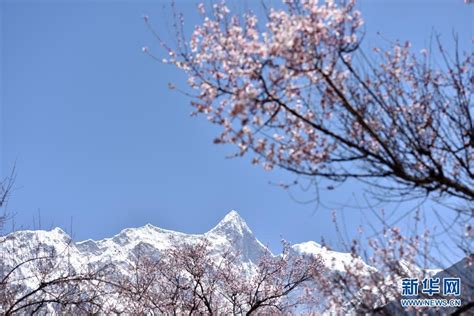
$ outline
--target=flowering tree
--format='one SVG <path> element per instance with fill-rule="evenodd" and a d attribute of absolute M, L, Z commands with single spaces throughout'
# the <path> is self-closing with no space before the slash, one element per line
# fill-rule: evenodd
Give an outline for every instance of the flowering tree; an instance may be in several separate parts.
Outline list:
<path fill-rule="evenodd" d="M 342 313 L 353 312 L 357 314 L 376 315 L 385 315 L 404 314 L 410 311 L 414 314 L 447 314 L 458 315 L 472 310 L 474 303 L 474 256 L 472 250 L 474 236 L 468 229 L 463 237 L 466 244 L 470 244 L 470 248 L 466 249 L 467 256 L 443 270 L 429 269 L 433 263 L 440 267 L 440 255 L 429 251 L 439 243 L 427 227 L 421 233 L 417 233 L 422 223 L 417 211 L 414 226 L 414 231 L 410 234 L 402 233 L 399 227 L 383 225 L 381 233 L 372 232 L 366 243 L 363 239 L 365 231 L 361 228 L 357 237 L 344 243 L 352 255 L 352 260 L 344 264 L 343 272 L 321 276 L 318 287 L 324 299 L 324 305 L 326 309 Z M 420 282 L 425 279 L 440 279 L 445 277 L 460 278 L 462 286 L 460 294 L 461 305 L 456 307 L 437 307 L 416 306 L 408 308 L 401 306 L 403 279 L 415 279 Z M 425 299 L 447 299 L 441 293 L 441 288 L 436 292 L 423 291 L 421 286 L 414 297 Z M 362 270 L 358 258 L 363 258 L 374 270 Z M 344 238 L 337 220 L 334 215 L 333 221 L 340 238 Z"/>
<path fill-rule="evenodd" d="M 431 239 L 428 230 L 421 235 L 415 233 L 411 236 L 404 236 L 398 227 L 390 227 L 384 226 L 381 233 L 367 239 L 367 248 L 363 247 L 366 243 L 362 240 L 364 229 L 360 228 L 358 237 L 344 243 L 352 255 L 353 260 L 344 265 L 344 272 L 326 276 L 320 291 L 325 298 L 326 308 L 341 312 L 351 311 L 364 314 L 374 314 L 391 315 L 395 313 L 403 313 L 404 309 L 398 304 L 398 300 L 401 298 L 400 283 L 403 278 L 424 278 L 430 276 L 430 272 L 421 268 L 431 263 L 432 259 L 424 249 L 430 246 Z M 364 258 L 367 264 L 376 269 L 368 271 L 361 269 L 358 258 Z M 342 239 L 338 221 L 335 214 L 333 220 L 337 231 Z M 394 310 L 388 310 L 387 305 L 394 301 L 397 302 Z"/>
<path fill-rule="evenodd" d="M 215 143 L 231 143 L 239 147 L 238 155 L 254 152 L 253 163 L 261 163 L 268 171 L 276 165 L 299 175 L 322 178 L 340 182 L 352 178 L 361 180 L 395 197 L 431 196 L 439 199 L 454 197 L 460 200 L 462 210 L 471 215 L 474 211 L 471 203 L 474 199 L 474 128 L 471 98 L 474 76 L 472 71 L 473 53 L 449 55 L 440 44 L 438 56 L 442 63 L 433 63 L 431 57 L 437 54 L 423 50 L 419 54 L 412 51 L 410 43 L 395 43 L 388 49 L 375 48 L 372 57 L 365 54 L 361 48 L 363 19 L 353 0 L 337 2 L 331 0 L 321 3 L 316 0 L 284 0 L 285 9 L 267 9 L 266 22 L 261 23 L 255 14 L 232 15 L 224 2 L 208 8 L 201 4 L 198 9 L 203 18 L 202 24 L 196 25 L 189 41 L 185 39 L 178 16 L 176 25 L 177 47 L 171 47 L 161 41 L 170 56 L 163 60 L 187 73 L 189 86 L 197 91 L 192 106 L 210 121 L 223 127 L 222 133 L 215 139 Z"/>
<path fill-rule="evenodd" d="M 213 253 L 208 240 L 205 239 L 192 244 L 177 242 L 169 249 L 163 252 L 158 260 L 139 252 L 125 274 L 124 279 L 120 286 L 120 298 L 123 308 L 119 312 L 134 313 L 194 314 L 239 314 L 272 313 L 287 313 L 298 307 L 311 306 L 316 302 L 310 290 L 315 288 L 314 283 L 323 268 L 318 257 L 297 257 L 289 255 L 289 246 L 285 244 L 283 254 L 275 257 L 267 251 L 255 265 L 238 261 L 239 255 L 229 250 L 222 253 Z"/>
<path fill-rule="evenodd" d="M 69 250 L 69 245 L 61 252 L 44 244 L 40 240 L 29 238 L 27 243 L 21 243 L 15 235 L 4 235 L 3 226 L 8 218 L 6 210 L 0 216 L 0 315 L 31 314 L 39 313 L 44 314 L 58 313 L 63 314 L 93 314 L 102 311 L 102 301 L 108 290 L 103 285 L 108 284 L 115 287 L 112 276 L 114 275 L 111 266 L 107 265 L 97 268 L 86 266 L 79 271 L 73 267 L 70 261 Z M 15 180 L 15 168 L 8 177 L 0 183 L 0 209 L 5 208 Z"/>
<path fill-rule="evenodd" d="M 69 248 L 60 253 L 37 240 L 28 240 L 27 244 L 17 244 L 16 236 L 4 236 L 0 236 L 0 243 L 13 243 L 16 247 L 6 247 L 1 250 L 12 249 L 11 251 L 2 251 L 0 258 L 0 314 L 5 315 L 44 313 L 87 314 L 93 314 L 102 311 L 102 304 L 104 296 L 107 292 L 102 285 L 111 283 L 113 274 L 110 266 L 106 265 L 99 268 L 85 267 L 79 271 L 73 267 L 69 260 L 68 252 Z"/>
<path fill-rule="evenodd" d="M 0 315 L 46 314 L 64 314 L 85 315 L 110 312 L 111 308 L 104 309 L 111 293 L 115 293 L 120 285 L 116 281 L 117 274 L 112 264 L 102 264 L 98 266 L 85 262 L 79 268 L 71 262 L 70 247 L 72 240 L 61 250 L 46 244 L 36 235 L 28 231 L 4 235 L 0 228 Z M 29 234 L 26 238 L 20 234 Z"/>

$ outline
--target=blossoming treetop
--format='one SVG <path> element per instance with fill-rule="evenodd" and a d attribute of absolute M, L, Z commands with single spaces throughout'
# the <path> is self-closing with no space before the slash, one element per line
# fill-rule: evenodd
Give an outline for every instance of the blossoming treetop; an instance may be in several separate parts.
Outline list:
<path fill-rule="evenodd" d="M 462 55 L 456 50 L 453 57 L 445 51 L 439 42 L 439 62 L 433 63 L 429 51 L 412 52 L 410 43 L 394 43 L 387 49 L 376 48 L 370 58 L 361 48 L 363 19 L 353 0 L 336 4 L 333 0 L 320 3 L 316 0 L 284 0 L 285 9 L 267 9 L 266 23 L 260 22 L 255 14 L 232 15 L 225 3 L 215 4 L 211 9 L 200 4 L 199 9 L 203 19 L 202 24 L 196 26 L 189 41 L 185 40 L 179 21 L 176 26 L 178 43 L 173 49 L 162 42 L 170 57 L 164 60 L 187 73 L 189 85 L 198 92 L 192 103 L 197 112 L 206 115 L 208 120 L 223 127 L 222 133 L 215 139 L 215 143 L 231 143 L 238 146 L 240 156 L 253 151 L 255 163 L 260 163 L 269 170 L 277 166 L 303 176 L 320 177 L 339 182 L 352 178 L 359 179 L 399 197 L 430 195 L 436 198 L 455 197 L 467 203 L 474 199 L 474 138 L 473 107 L 470 99 L 473 80 L 472 66 L 474 61 L 472 53 Z M 468 206 L 462 210 L 472 215 L 473 210 Z"/>

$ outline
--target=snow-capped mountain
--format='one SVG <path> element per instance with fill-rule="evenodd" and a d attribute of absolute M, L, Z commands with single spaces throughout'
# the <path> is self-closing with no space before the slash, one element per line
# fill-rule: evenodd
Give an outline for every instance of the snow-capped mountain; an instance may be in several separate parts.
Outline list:
<path fill-rule="evenodd" d="M 148 224 L 142 227 L 125 229 L 113 237 L 95 241 L 91 239 L 77 242 L 73 241 L 69 235 L 58 227 L 49 231 L 39 230 L 27 230 L 14 232 L 4 237 L 0 237 L 0 273 L 3 267 L 13 267 L 19 265 L 15 270 L 15 279 L 19 287 L 37 288 L 41 278 L 38 274 L 44 268 L 36 266 L 34 270 L 27 264 L 20 263 L 28 261 L 32 258 L 53 255 L 52 257 L 67 258 L 67 268 L 82 271 L 89 266 L 95 269 L 111 264 L 116 268 L 115 272 L 118 278 L 125 273 L 131 273 L 126 269 L 132 265 L 135 258 L 141 253 L 151 257 L 158 256 L 178 243 L 194 244 L 205 240 L 209 242 L 213 257 L 218 258 L 229 249 L 239 254 L 240 263 L 251 272 L 263 254 L 271 254 L 270 250 L 257 239 L 246 223 L 236 211 L 231 211 L 213 228 L 202 234 L 188 234 L 164 229 Z M 361 259 L 351 254 L 330 250 L 313 241 L 309 241 L 292 245 L 289 254 L 299 256 L 316 256 L 321 259 L 324 267 L 324 273 L 344 274 L 349 267 L 361 276 L 374 277 L 380 273 Z M 54 262 L 50 262 L 51 267 L 43 267 L 48 271 L 54 270 Z M 416 267 L 411 267 L 410 271 L 422 271 Z M 408 265 L 401 261 L 400 265 L 408 269 Z M 432 275 L 439 271 L 434 271 L 428 275 Z M 376 277 L 385 278 L 380 275 Z"/>
<path fill-rule="evenodd" d="M 197 242 L 205 238 L 211 243 L 212 248 L 216 255 L 230 248 L 239 253 L 242 261 L 246 263 L 255 263 L 262 254 L 270 250 L 257 239 L 246 223 L 236 211 L 231 211 L 213 228 L 204 234 L 188 234 L 164 229 L 148 224 L 142 227 L 125 229 L 115 236 L 96 241 L 91 239 L 83 241 L 75 242 L 61 228 L 55 228 L 49 231 L 39 230 L 32 231 L 28 230 L 15 232 L 6 236 L 4 242 L 0 244 L 0 251 L 5 260 L 20 260 L 27 257 L 31 249 L 40 245 L 45 249 L 54 250 L 57 254 L 67 251 L 72 265 L 78 268 L 87 264 L 96 264 L 112 262 L 119 265 L 128 263 L 138 249 L 156 255 L 169 248 L 175 241 L 190 243 Z M 298 254 L 305 254 L 320 255 L 326 267 L 331 270 L 342 272 L 346 266 L 354 262 L 351 254 L 328 250 L 314 241 L 309 241 L 304 243 L 292 245 L 292 250 Z M 369 271 L 373 269 L 359 259 L 362 269 Z M 15 256 L 9 256 L 8 253 L 16 252 Z"/>
<path fill-rule="evenodd" d="M 298 244 L 293 245 L 292 248 L 295 252 L 301 255 L 313 255 L 320 256 L 323 260 L 325 267 L 330 271 L 344 273 L 349 266 L 357 265 L 359 270 L 363 273 L 368 273 L 376 271 L 376 269 L 368 265 L 360 258 L 354 258 L 351 253 L 346 253 L 329 250 L 325 247 L 323 247 L 319 244 L 313 241 L 309 241 Z"/>
<path fill-rule="evenodd" d="M 149 224 L 142 227 L 125 229 L 113 237 L 97 241 L 92 240 L 88 240 L 75 243 L 74 246 L 82 256 L 87 256 L 91 261 L 102 262 L 109 260 L 118 261 L 127 261 L 132 253 L 139 247 L 142 249 L 148 249 L 148 252 L 152 252 L 159 253 L 169 248 L 173 243 L 180 242 L 190 243 L 197 242 L 205 238 L 209 241 L 216 255 L 228 248 L 232 248 L 240 253 L 243 261 L 248 262 L 255 262 L 260 255 L 265 251 L 269 251 L 263 244 L 259 242 L 245 222 L 236 211 L 230 211 L 214 228 L 203 234 L 187 234 L 159 228 Z"/>
<path fill-rule="evenodd" d="M 264 254 L 274 256 L 268 248 L 257 239 L 246 223 L 236 211 L 231 211 L 213 228 L 202 234 L 188 234 L 164 229 L 148 224 L 142 227 L 125 229 L 113 237 L 100 240 L 73 241 L 69 235 L 59 228 L 55 228 L 49 231 L 41 230 L 26 230 L 14 232 L 0 239 L 0 277 L 2 271 L 14 271 L 10 279 L 25 293 L 35 289 L 40 288 L 45 279 L 43 271 L 48 275 L 47 280 L 58 278 L 66 271 L 70 270 L 82 273 L 87 270 L 94 271 L 99 271 L 109 266 L 113 267 L 113 272 L 108 274 L 111 281 L 119 281 L 129 276 L 136 261 L 137 257 L 158 258 L 163 253 L 181 243 L 197 245 L 204 240 L 210 245 L 211 255 L 217 262 L 227 250 L 238 255 L 238 265 L 244 269 L 245 273 L 252 274 Z M 374 269 L 367 265 L 360 259 L 355 260 L 350 254 L 331 251 L 312 241 L 290 246 L 290 254 L 298 256 L 309 255 L 320 257 L 328 271 L 342 272 L 346 266 L 356 263 L 360 265 L 360 270 L 367 274 Z M 45 261 L 37 259 L 42 257 L 53 258 Z M 119 300 L 112 303 L 121 305 Z M 57 311 L 51 309 L 52 314 Z M 27 263 L 34 262 L 33 266 Z"/>

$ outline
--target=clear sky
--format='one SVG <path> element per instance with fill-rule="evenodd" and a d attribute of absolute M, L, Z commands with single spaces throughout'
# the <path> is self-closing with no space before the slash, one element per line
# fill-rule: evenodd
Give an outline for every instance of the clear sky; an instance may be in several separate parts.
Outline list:
<path fill-rule="evenodd" d="M 17 214 L 14 219 L 16 228 L 61 227 L 72 232 L 75 240 L 103 238 L 114 235 L 124 228 L 141 226 L 149 222 L 160 227 L 191 233 L 206 232 L 232 209 L 238 210 L 261 241 L 276 250 L 281 237 L 296 242 L 325 239 L 335 241 L 335 235 L 329 209 L 295 202 L 287 192 L 268 183 L 294 179 L 291 175 L 279 171 L 268 173 L 250 164 L 247 159 L 225 159 L 234 148 L 213 145 L 212 140 L 218 131 L 202 117 L 192 118 L 188 98 L 166 88 L 169 81 L 185 87 L 185 78 L 172 67 L 158 63 L 140 52 L 143 45 L 159 53 L 158 45 L 144 25 L 142 17 L 146 13 L 157 30 L 167 36 L 169 15 L 163 9 L 164 1 L 21 1 L 0 0 L 1 36 L 1 77 L 0 160 L 4 177 L 16 160 L 17 180 L 9 208 Z M 373 46 L 381 40 L 375 33 L 379 31 L 387 38 L 413 41 L 415 50 L 427 46 L 433 30 L 440 32 L 446 43 L 450 44 L 453 30 L 459 33 L 461 47 L 472 50 L 474 11 L 461 0 L 413 0 L 367 1 L 358 3 L 366 22 L 366 43 Z M 321 200 L 327 204 L 360 199 L 358 184 L 352 184 L 323 194 Z M 198 21 L 195 1 L 178 1 L 178 7 L 185 15 L 189 28 Z M 349 232 L 366 217 L 355 209 L 344 209 Z M 241 7 L 252 6 L 258 1 L 241 1 Z M 297 198 L 307 198 L 312 195 L 294 191 Z"/>

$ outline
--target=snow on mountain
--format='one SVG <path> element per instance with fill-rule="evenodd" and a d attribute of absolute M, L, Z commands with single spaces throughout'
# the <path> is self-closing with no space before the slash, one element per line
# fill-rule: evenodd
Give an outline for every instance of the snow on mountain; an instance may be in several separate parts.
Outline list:
<path fill-rule="evenodd" d="M 376 270 L 374 268 L 368 265 L 360 258 L 354 258 L 351 253 L 344 253 L 330 250 L 313 241 L 310 241 L 302 243 L 293 245 L 292 248 L 296 253 L 301 254 L 317 255 L 321 256 L 325 266 L 328 270 L 341 273 L 345 272 L 347 268 L 352 266 L 357 265 L 357 269 L 363 273 L 369 273 Z"/>
<path fill-rule="evenodd" d="M 59 254 L 67 251 L 68 257 L 73 266 L 79 268 L 87 264 L 96 265 L 106 264 L 111 262 L 119 266 L 129 264 L 137 250 L 145 251 L 149 254 L 158 256 L 160 252 L 166 250 L 174 243 L 179 242 L 194 243 L 206 238 L 211 243 L 211 247 L 217 256 L 221 253 L 230 248 L 240 255 L 242 262 L 248 264 L 255 263 L 262 254 L 270 251 L 255 236 L 246 223 L 236 211 L 231 211 L 214 227 L 206 233 L 200 234 L 188 234 L 159 228 L 149 224 L 142 227 L 125 229 L 113 237 L 96 241 L 91 239 L 75 243 L 61 228 L 56 228 L 50 231 L 38 230 L 34 231 L 28 230 L 15 232 L 6 236 L 4 242 L 0 244 L 0 252 L 6 261 L 12 264 L 28 257 L 34 249 L 41 247 L 43 251 L 54 251 Z M 292 245 L 292 250 L 298 254 L 306 254 L 321 255 L 328 270 L 342 272 L 345 266 L 349 265 L 355 259 L 348 253 L 342 253 L 326 249 L 315 242 L 310 241 L 304 243 Z M 368 271 L 372 269 L 360 259 L 356 259 L 363 269 Z M 22 274 L 29 274 L 26 266 Z"/>
<path fill-rule="evenodd" d="M 212 248 L 217 255 L 226 249 L 231 248 L 241 254 L 242 260 L 246 262 L 255 262 L 264 251 L 269 251 L 264 245 L 257 240 L 250 229 L 237 212 L 231 211 L 213 228 L 209 231 L 203 234 L 186 234 L 156 227 L 150 224 L 137 228 L 131 228 L 125 229 L 113 237 L 97 241 L 89 240 L 75 243 L 75 246 L 82 255 L 91 257 L 88 259 L 95 262 L 105 261 L 109 258 L 115 262 L 120 261 L 127 261 L 131 254 L 140 247 L 140 249 L 148 249 L 148 252 L 154 252 L 159 253 L 169 248 L 173 243 L 177 242 L 194 243 L 205 238 L 210 241 Z"/>
<path fill-rule="evenodd" d="M 0 264 L 12 267 L 19 263 L 29 259 L 32 255 L 37 256 L 56 254 L 63 258 L 67 256 L 69 264 L 75 269 L 80 270 L 87 266 L 100 267 L 110 263 L 117 267 L 125 268 L 130 265 L 137 254 L 144 251 L 150 256 L 158 256 L 164 251 L 176 243 L 195 243 L 205 239 L 209 241 L 212 252 L 216 257 L 229 249 L 240 255 L 241 264 L 250 269 L 266 251 L 272 253 L 255 236 L 246 223 L 236 211 L 231 211 L 213 228 L 202 234 L 188 234 L 164 229 L 148 224 L 142 227 L 125 229 L 113 237 L 100 240 L 88 240 L 75 242 L 61 228 L 55 228 L 49 231 L 39 230 L 31 230 L 17 231 L 0 238 Z M 313 241 L 308 241 L 292 245 L 290 250 L 293 255 L 315 255 L 320 256 L 326 268 L 326 273 L 340 274 L 345 272 L 348 267 L 354 267 L 364 276 L 380 274 L 377 270 L 364 262 L 361 258 L 355 257 L 350 253 L 337 252 L 324 247 Z M 24 286 L 31 287 L 37 286 L 39 280 L 26 263 L 15 271 L 17 280 Z M 465 271 L 465 262 L 463 261 L 443 272 L 436 270 L 424 272 L 429 274 L 439 276 L 457 269 Z M 405 271 L 419 275 L 424 271 L 402 260 L 398 264 Z M 472 283 L 472 265 L 468 273 L 471 277 L 468 281 Z M 386 286 L 393 282 L 386 278 Z M 471 299 L 472 292 L 465 291 Z"/>
<path fill-rule="evenodd" d="M 259 257 L 265 252 L 271 251 L 258 240 L 245 222 L 236 211 L 232 210 L 213 228 L 203 235 L 215 245 L 222 247 L 228 247 L 230 246 L 234 249 L 239 252 L 245 262 L 257 262 Z"/>

